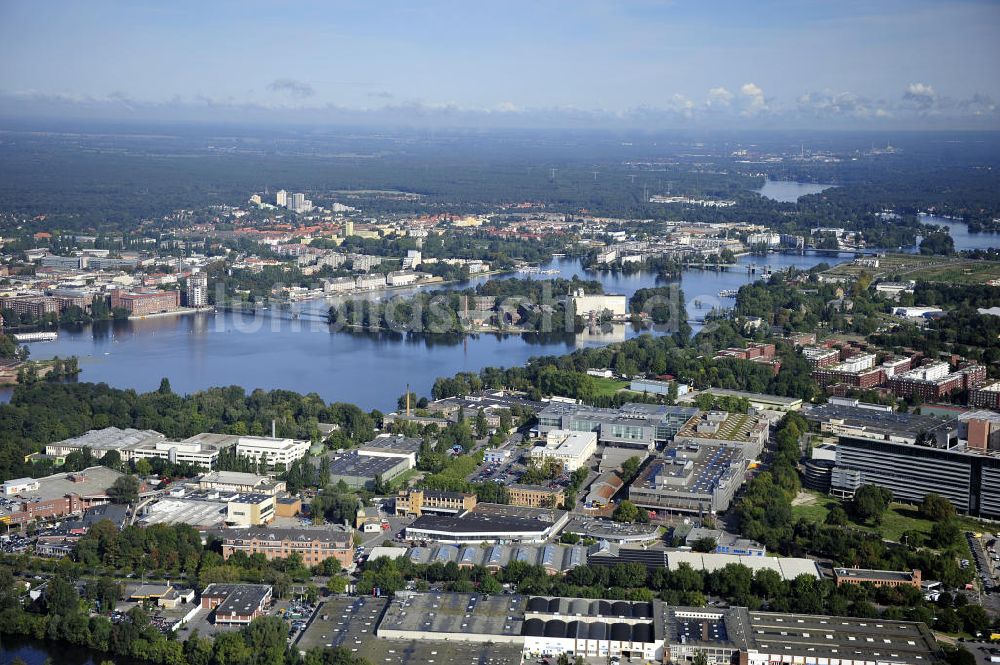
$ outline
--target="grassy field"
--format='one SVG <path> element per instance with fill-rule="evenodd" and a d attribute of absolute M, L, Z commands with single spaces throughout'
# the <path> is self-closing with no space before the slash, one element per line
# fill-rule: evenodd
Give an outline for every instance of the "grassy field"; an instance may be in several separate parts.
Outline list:
<path fill-rule="evenodd" d="M 901 254 L 891 254 L 878 258 L 879 267 L 860 266 L 850 262 L 837 265 L 823 274 L 834 276 L 845 276 L 855 278 L 863 272 L 872 276 L 877 280 L 886 280 L 897 276 L 904 280 L 919 280 L 960 284 L 969 284 L 984 283 L 989 280 L 1000 279 L 1000 262 L 966 259 L 959 257 L 928 256 Z"/>
<path fill-rule="evenodd" d="M 620 390 L 627 387 L 630 383 L 627 381 L 598 377 L 592 377 L 597 396 L 612 396 Z"/>
<path fill-rule="evenodd" d="M 870 531 L 878 531 L 884 539 L 899 542 L 902 534 L 908 531 L 916 531 L 929 534 L 933 526 L 932 522 L 919 516 L 917 507 L 906 504 L 892 503 L 888 512 L 884 515 L 882 525 L 878 527 L 850 522 L 850 526 Z M 842 503 L 839 499 L 804 489 L 793 502 L 792 513 L 795 520 L 803 518 L 813 522 L 823 522 L 830 511 Z M 983 523 L 971 518 L 959 517 L 959 523 L 965 531 L 982 532 L 987 528 Z"/>

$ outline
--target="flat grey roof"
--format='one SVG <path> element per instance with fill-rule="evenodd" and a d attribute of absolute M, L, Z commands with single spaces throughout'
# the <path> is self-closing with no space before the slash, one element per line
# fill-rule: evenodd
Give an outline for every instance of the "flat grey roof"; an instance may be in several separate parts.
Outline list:
<path fill-rule="evenodd" d="M 389 457 L 377 457 L 360 455 L 356 452 L 352 452 L 331 460 L 330 469 L 331 476 L 343 476 L 348 477 L 371 478 L 394 471 L 401 465 L 406 465 L 405 459 Z"/>
<path fill-rule="evenodd" d="M 385 630 L 430 633 L 461 633 L 483 635 L 520 635 L 524 618 L 525 597 L 518 595 L 487 595 L 468 593 L 417 593 L 401 592 L 392 599 L 378 628 L 379 636 Z"/>
<path fill-rule="evenodd" d="M 103 496 L 119 477 L 123 474 L 103 466 L 94 466 L 80 471 L 59 473 L 37 479 L 40 489 L 32 491 L 20 492 L 16 495 L 28 499 L 35 499 L 46 500 L 58 498 L 73 493 L 83 496 Z"/>
<path fill-rule="evenodd" d="M 88 447 L 96 451 L 118 450 L 144 443 L 152 443 L 165 440 L 167 436 L 154 430 L 140 430 L 132 428 L 121 429 L 116 427 L 109 427 L 97 430 L 91 430 L 81 435 L 49 444 L 54 446 L 73 447 Z"/>
<path fill-rule="evenodd" d="M 423 443 L 422 439 L 413 438 L 396 435 L 386 436 L 382 435 L 359 446 L 358 450 L 387 451 L 411 453 L 418 453 Z"/>

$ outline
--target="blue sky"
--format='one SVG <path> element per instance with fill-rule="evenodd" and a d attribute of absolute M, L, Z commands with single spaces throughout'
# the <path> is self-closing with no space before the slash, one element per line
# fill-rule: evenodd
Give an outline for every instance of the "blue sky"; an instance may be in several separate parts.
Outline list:
<path fill-rule="evenodd" d="M 238 1 L 84 2 L 0 0 L 0 115 L 203 120 L 269 119 L 280 122 L 407 121 L 430 124 L 665 127 L 1000 127 L 1000 2 L 929 0 L 714 1 L 709 0 L 445 1 L 350 0 L 321 2 Z"/>

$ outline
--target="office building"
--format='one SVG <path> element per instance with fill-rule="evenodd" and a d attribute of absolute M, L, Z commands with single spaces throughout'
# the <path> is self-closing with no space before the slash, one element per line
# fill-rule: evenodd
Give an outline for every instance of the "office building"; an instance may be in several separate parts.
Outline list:
<path fill-rule="evenodd" d="M 300 555 L 304 564 L 309 567 L 316 565 L 330 558 L 336 559 L 344 569 L 353 566 L 353 532 L 349 531 L 328 529 L 289 529 L 269 528 L 267 529 L 227 530 L 222 533 L 223 540 L 222 551 L 224 559 L 229 559 L 235 552 L 242 552 L 248 556 L 255 554 L 263 554 L 268 560 L 285 559 L 296 553 Z"/>
<path fill-rule="evenodd" d="M 682 396 L 688 393 L 690 389 L 686 384 L 682 384 L 675 381 L 663 381 L 652 379 L 634 379 L 630 382 L 629 391 L 667 396 L 675 389 L 676 396 Z"/>
<path fill-rule="evenodd" d="M 715 543 L 713 553 L 730 554 L 741 556 L 766 556 L 766 548 L 763 544 L 717 529 L 712 529 L 701 527 L 696 527 L 691 529 L 685 537 L 685 546 L 692 547 L 700 541 L 710 540 Z"/>
<path fill-rule="evenodd" d="M 130 316 L 142 316 L 175 311 L 180 307 L 179 292 L 171 290 L 167 291 L 126 292 L 121 290 L 116 290 L 111 293 L 110 301 L 112 309 L 120 308 L 126 310 Z"/>
<path fill-rule="evenodd" d="M 342 455 L 330 457 L 330 483 L 335 485 L 342 481 L 351 489 L 366 489 L 374 491 L 378 480 L 388 484 L 411 468 L 407 457 L 390 457 L 362 455 L 355 451 L 351 451 Z"/>
<path fill-rule="evenodd" d="M 710 411 L 688 421 L 677 433 L 674 438 L 674 443 L 678 448 L 689 445 L 722 446 L 740 448 L 747 460 L 754 460 L 761 454 L 768 435 L 768 426 L 766 421 L 755 416 L 721 411 Z"/>
<path fill-rule="evenodd" d="M 275 197 L 275 202 L 277 206 L 283 207 L 287 207 L 288 203 L 288 195 L 287 191 L 282 189 L 277 191 Z"/>
<path fill-rule="evenodd" d="M 955 420 L 905 412 L 886 411 L 874 405 L 838 402 L 835 397 L 825 404 L 811 406 L 802 412 L 806 419 L 822 433 L 831 436 L 851 436 L 914 444 L 918 438 L 935 440 L 943 444 L 958 437 L 958 425 Z"/>
<path fill-rule="evenodd" d="M 565 494 L 561 487 L 551 488 L 539 485 L 512 484 L 507 486 L 509 505 L 534 508 L 561 508 L 565 502 Z"/>
<path fill-rule="evenodd" d="M 470 493 L 417 489 L 409 489 L 397 493 L 394 507 L 396 516 L 420 516 L 425 513 L 432 514 L 460 514 L 471 510 L 476 507 L 477 499 L 475 494 Z"/>
<path fill-rule="evenodd" d="M 545 444 L 534 446 L 528 453 L 529 459 L 540 465 L 544 464 L 550 460 L 554 460 L 567 472 L 572 472 L 585 465 L 592 455 L 596 452 L 597 444 L 597 434 L 591 431 L 552 430 L 547 433 Z"/>
<path fill-rule="evenodd" d="M 950 439 L 946 442 L 928 441 L 919 445 L 854 436 L 841 436 L 837 445 L 836 460 L 831 479 L 831 491 L 835 496 L 850 497 L 863 485 L 872 484 L 890 489 L 895 500 L 917 504 L 929 493 L 936 493 L 946 497 L 959 512 L 979 517 L 1000 518 L 1000 455 L 995 451 L 982 452 L 968 447 L 966 443 Z"/>
<path fill-rule="evenodd" d="M 744 482 L 749 462 L 741 448 L 701 443 L 687 443 L 682 445 L 676 444 L 664 451 L 664 455 L 654 460 L 644 468 L 630 486 L 628 492 L 629 500 L 639 506 L 651 509 L 709 514 L 725 511 L 729 506 L 735 493 Z"/>
<path fill-rule="evenodd" d="M 601 408 L 557 402 L 552 402 L 537 411 L 537 431 L 543 435 L 558 429 L 581 432 L 597 432 L 599 444 L 648 451 L 671 440 L 681 428 L 693 417 L 698 414 L 698 409 L 693 407 L 632 403 L 627 403 L 618 409 Z"/>
<path fill-rule="evenodd" d="M 207 274 L 198 272 L 190 275 L 187 280 L 186 297 L 186 303 L 188 307 L 198 308 L 208 306 L 208 283 Z"/>
<path fill-rule="evenodd" d="M 4 495 L 0 503 L 0 524 L 21 525 L 40 519 L 49 519 L 81 514 L 89 508 L 110 502 L 111 498 L 109 490 L 122 474 L 104 466 L 95 466 L 80 471 L 53 474 L 42 478 L 32 479 L 23 478 L 4 484 Z"/>
<path fill-rule="evenodd" d="M 226 516 L 225 521 L 227 525 L 237 527 L 262 526 L 268 524 L 274 520 L 275 514 L 275 497 L 272 495 L 252 493 L 242 493 L 226 501 Z"/>
<path fill-rule="evenodd" d="M 277 438 L 254 436 L 240 436 L 236 444 L 236 453 L 241 456 L 248 457 L 257 461 L 265 459 L 268 465 L 273 468 L 279 465 L 283 468 L 287 468 L 291 463 L 304 457 L 310 448 L 310 442 L 283 438 Z"/>
<path fill-rule="evenodd" d="M 585 294 L 583 290 L 579 290 L 570 297 L 576 315 L 584 317 L 591 315 L 599 316 L 605 313 L 610 313 L 612 317 L 623 318 L 627 316 L 627 299 L 626 295 L 602 294 Z"/>
<path fill-rule="evenodd" d="M 231 435 L 223 435 L 208 433 L 203 433 L 181 441 L 171 441 L 163 440 L 138 443 L 127 450 L 130 459 L 162 459 L 174 463 L 186 463 L 206 469 L 214 468 L 221 452 L 235 445 L 238 437 Z"/>

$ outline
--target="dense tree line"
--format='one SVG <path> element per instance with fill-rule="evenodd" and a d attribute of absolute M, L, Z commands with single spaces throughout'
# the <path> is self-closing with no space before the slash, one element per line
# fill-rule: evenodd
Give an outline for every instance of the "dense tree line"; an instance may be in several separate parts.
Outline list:
<path fill-rule="evenodd" d="M 147 393 L 112 388 L 104 384 L 81 383 L 69 384 L 37 384 L 17 386 L 9 404 L 0 404 L 0 479 L 32 474 L 32 466 L 24 462 L 24 455 L 40 450 L 44 444 L 79 435 L 89 430 L 111 426 L 155 430 L 177 440 L 205 431 L 243 435 L 269 435 L 274 420 L 278 436 L 320 440 L 318 422 L 331 423 L 340 426 L 331 438 L 342 445 L 354 445 L 371 439 L 382 417 L 378 412 L 366 413 L 354 405 L 342 403 L 327 404 L 316 394 L 303 395 L 283 390 L 245 392 L 241 387 L 215 388 L 185 396 L 174 394 L 165 380 L 159 390 Z"/>

